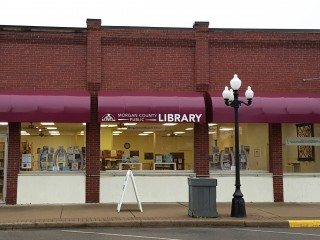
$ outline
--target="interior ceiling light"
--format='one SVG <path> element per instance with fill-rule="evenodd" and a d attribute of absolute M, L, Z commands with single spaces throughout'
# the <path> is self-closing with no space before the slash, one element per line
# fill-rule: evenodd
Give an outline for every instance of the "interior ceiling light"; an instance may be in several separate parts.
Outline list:
<path fill-rule="evenodd" d="M 56 127 L 46 127 L 47 130 L 56 130 L 58 128 Z"/>
<path fill-rule="evenodd" d="M 184 130 L 188 131 L 193 130 L 193 128 L 187 128 Z"/>
<path fill-rule="evenodd" d="M 175 132 L 173 133 L 175 134 L 184 134 L 186 132 L 177 131 Z"/>
<path fill-rule="evenodd" d="M 86 123 L 82 123 L 82 125 L 86 125 Z"/>
<path fill-rule="evenodd" d="M 0 125 L 4 125 L 2 126 L 7 125 L 8 125 L 8 122 L 0 122 Z"/>
<path fill-rule="evenodd" d="M 113 131 L 113 133 L 118 134 L 122 133 L 122 131 Z"/>
<path fill-rule="evenodd" d="M 24 136 L 30 135 L 30 133 L 25 132 L 23 133 L 20 134 Z"/>
<path fill-rule="evenodd" d="M 162 125 L 167 126 L 174 126 L 178 124 L 176 123 L 165 123 Z"/>
<path fill-rule="evenodd" d="M 119 125 L 115 124 L 110 124 L 107 126 L 111 128 L 112 127 L 117 127 Z"/>
<path fill-rule="evenodd" d="M 218 130 L 222 131 L 233 131 L 233 128 L 223 127 Z"/>
<path fill-rule="evenodd" d="M 142 136 L 148 136 L 150 134 L 144 133 L 140 133 L 137 135 Z"/>
<path fill-rule="evenodd" d="M 50 134 L 54 134 L 59 133 L 59 131 L 49 131 Z"/>
<path fill-rule="evenodd" d="M 208 126 L 216 126 L 218 124 L 216 123 L 209 123 Z"/>
<path fill-rule="evenodd" d="M 51 126 L 56 125 L 52 122 L 41 122 L 40 124 L 42 125 Z"/>
<path fill-rule="evenodd" d="M 127 127 L 120 127 L 118 128 L 116 129 L 118 130 L 127 130 Z"/>
<path fill-rule="evenodd" d="M 59 133 L 53 133 L 49 135 L 55 136 L 59 136 L 61 134 Z"/>
<path fill-rule="evenodd" d="M 147 131 L 142 133 L 149 134 L 153 134 L 155 132 Z"/>
<path fill-rule="evenodd" d="M 106 124 L 104 124 L 99 125 L 103 128 L 108 127 L 110 126 Z"/>
<path fill-rule="evenodd" d="M 209 132 L 209 134 L 215 134 L 217 132 Z"/>
<path fill-rule="evenodd" d="M 118 133 L 114 133 L 111 135 L 115 136 L 119 136 L 120 134 Z"/>
<path fill-rule="evenodd" d="M 137 125 L 137 123 L 124 123 L 124 126 L 133 126 Z"/>

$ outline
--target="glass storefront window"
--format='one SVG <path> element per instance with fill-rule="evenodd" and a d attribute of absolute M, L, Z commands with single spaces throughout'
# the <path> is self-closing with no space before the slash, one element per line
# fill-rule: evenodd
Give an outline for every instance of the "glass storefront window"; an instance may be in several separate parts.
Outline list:
<path fill-rule="evenodd" d="M 269 159 L 268 154 L 268 124 L 263 124 L 241 123 L 239 126 L 240 159 L 240 169 L 243 170 L 268 171 L 269 167 L 268 160 Z M 234 149 L 234 123 L 221 123 L 217 124 L 211 123 L 209 126 L 209 143 L 210 165 L 210 170 L 215 171 L 235 170 Z"/>
<path fill-rule="evenodd" d="M 100 129 L 101 137 L 100 142 L 101 158 L 101 170 L 125 170 L 129 169 L 136 170 L 193 170 L 194 164 L 193 160 L 194 148 L 193 124 L 182 124 L 140 123 L 102 123 Z"/>
<path fill-rule="evenodd" d="M 77 171 L 85 169 L 85 125 L 81 123 L 48 123 L 21 123 L 21 158 L 20 171 Z"/>
<path fill-rule="evenodd" d="M 303 124 L 282 124 L 282 130 L 283 152 L 283 166 L 284 172 L 291 172 L 314 173 L 320 173 L 320 124 L 311 124 L 305 123 Z"/>
<path fill-rule="evenodd" d="M 6 167 L 5 167 L 7 159 L 7 147 L 6 145 L 7 139 L 8 123 L 6 122 L 0 122 L 0 201 L 3 201 L 4 199 L 4 195 L 5 177 L 5 171 Z"/>

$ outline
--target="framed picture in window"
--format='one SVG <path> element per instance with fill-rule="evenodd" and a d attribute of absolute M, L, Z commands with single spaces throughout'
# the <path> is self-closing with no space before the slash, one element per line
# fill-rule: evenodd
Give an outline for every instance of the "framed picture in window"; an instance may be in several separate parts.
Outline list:
<path fill-rule="evenodd" d="M 145 152 L 144 155 L 144 159 L 147 160 L 153 160 L 154 158 L 154 154 L 151 152 Z"/>
<path fill-rule="evenodd" d="M 158 163 L 162 163 L 163 161 L 163 155 L 161 154 L 156 154 L 155 157 L 155 162 Z"/>
<path fill-rule="evenodd" d="M 314 161 L 315 151 L 315 150 L 314 146 L 298 146 L 298 161 Z M 297 137 L 314 137 L 314 132 L 313 125 L 311 124 L 298 124 L 296 125 L 297 131 Z"/>

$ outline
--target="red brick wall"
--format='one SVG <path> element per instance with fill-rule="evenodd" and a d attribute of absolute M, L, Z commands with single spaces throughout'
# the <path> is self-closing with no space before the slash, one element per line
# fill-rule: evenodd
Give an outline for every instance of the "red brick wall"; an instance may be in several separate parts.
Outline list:
<path fill-rule="evenodd" d="M 194 126 L 194 170 L 198 178 L 199 177 L 208 177 L 209 175 L 209 153 L 208 155 L 209 147 L 209 143 L 208 126 L 207 124 L 203 124 L 195 123 Z"/>
<path fill-rule="evenodd" d="M 304 33 L 259 32 L 216 32 L 212 31 L 210 37 L 210 75 L 211 89 L 216 92 L 221 92 L 228 83 L 236 72 L 246 88 L 249 84 L 253 89 L 257 97 L 261 93 L 278 93 L 305 92 L 314 93 L 318 92 L 318 81 L 302 81 L 306 78 L 310 78 L 319 77 L 319 66 L 317 65 L 320 61 L 320 34 Z"/>
<path fill-rule="evenodd" d="M 270 172 L 273 173 L 273 179 L 274 197 L 274 201 L 277 202 L 283 202 L 283 169 L 282 148 L 282 133 L 281 124 L 269 124 L 269 164 Z"/>
<path fill-rule="evenodd" d="M 20 143 L 21 139 L 20 135 L 21 125 L 20 123 L 9 123 L 8 130 L 9 128 L 8 145 L 8 154 L 7 175 L 7 184 L 6 203 L 9 204 L 16 204 L 17 198 L 17 183 L 18 175 L 20 168 Z"/>
<path fill-rule="evenodd" d="M 141 28 L 133 29 L 129 28 L 117 29 L 109 28 L 104 29 L 102 41 L 102 88 L 110 90 L 140 90 L 163 91 L 192 91 L 194 86 L 194 67 L 195 51 L 194 47 L 195 43 L 192 29 L 184 30 L 155 29 L 153 30 Z"/>
<path fill-rule="evenodd" d="M 1 84 L 0 89 L 25 89 L 40 90 L 45 89 L 54 90 L 77 89 L 85 90 L 86 76 L 86 46 L 77 42 L 73 42 L 73 38 L 68 40 L 64 39 L 59 36 L 49 36 L 41 32 L 32 34 L 28 33 L 21 35 L 22 33 L 9 32 L 6 39 L 3 35 L 0 39 L 0 72 L 1 82 L 6 84 Z M 10 42 L 12 35 L 16 36 Z M 78 38 L 75 34 L 74 39 Z M 82 38 L 79 36 L 79 42 Z"/>
<path fill-rule="evenodd" d="M 129 45 L 129 43 L 122 43 L 122 45 L 118 44 L 103 46 L 102 73 L 102 88 L 109 90 L 132 90 L 171 91 L 192 91 L 194 82 L 194 49 L 188 47 L 170 46 L 168 47 L 160 46 L 155 43 L 141 46 L 137 45 Z"/>

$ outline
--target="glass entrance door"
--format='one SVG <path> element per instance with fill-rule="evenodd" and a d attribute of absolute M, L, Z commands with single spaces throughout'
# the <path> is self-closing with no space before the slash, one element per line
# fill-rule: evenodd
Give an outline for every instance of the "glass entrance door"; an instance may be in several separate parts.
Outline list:
<path fill-rule="evenodd" d="M 1 134 L 0 137 L 0 202 L 4 202 L 5 198 L 5 194 L 6 176 L 6 172 L 7 154 L 7 136 Z"/>

